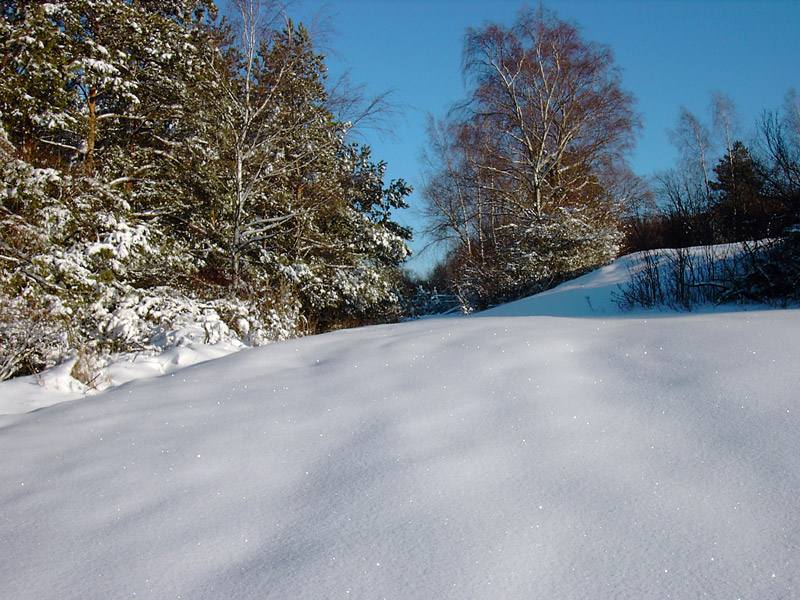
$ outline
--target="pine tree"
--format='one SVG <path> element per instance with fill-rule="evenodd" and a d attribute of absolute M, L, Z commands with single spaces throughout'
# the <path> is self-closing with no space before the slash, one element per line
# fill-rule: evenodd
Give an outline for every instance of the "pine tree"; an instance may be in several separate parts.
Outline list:
<path fill-rule="evenodd" d="M 190 265 L 177 253 L 165 223 L 153 206 L 164 205 L 172 162 L 164 150 L 173 144 L 186 87 L 179 83 L 190 70 L 192 45 L 203 18 L 196 2 L 123 2 L 77 0 L 67 3 L 16 2 L 3 4 L 0 42 L 6 50 L 0 98 L 5 143 L 3 158 L 3 231 L 2 322 L 18 321 L 21 307 L 48 323 L 48 331 L 59 331 L 59 336 L 33 336 L 37 350 L 14 369 L 37 369 L 64 358 L 66 349 L 82 348 L 92 353 L 108 342 L 125 344 L 138 335 L 115 324 L 119 308 L 166 273 Z"/>
<path fill-rule="evenodd" d="M 202 0 L 81 0 L 47 3 L 31 1 L 0 2 L 0 126 L 0 350 L 0 378 L 41 369 L 71 357 L 84 363 L 104 353 L 177 343 L 176 330 L 200 326 L 209 342 L 234 333 L 252 344 L 394 315 L 397 310 L 397 271 L 408 252 L 410 233 L 392 221 L 391 211 L 404 207 L 409 188 L 401 180 L 384 187 L 385 164 L 372 162 L 368 148 L 345 143 L 348 124 L 339 122 L 330 108 L 325 85 L 325 64 L 304 28 L 288 22 L 283 30 L 251 28 L 252 37 L 236 38 L 226 23 L 215 24 L 213 3 Z"/>
<path fill-rule="evenodd" d="M 410 192 L 404 182 L 395 182 L 383 190 L 384 165 L 371 163 L 368 150 L 345 143 L 347 124 L 338 122 L 328 106 L 324 57 L 315 51 L 307 30 L 288 21 L 285 28 L 243 45 L 237 38 L 228 37 L 213 72 L 221 90 L 214 109 L 218 114 L 215 144 L 220 150 L 214 170 L 224 204 L 206 206 L 209 212 L 201 219 L 217 223 L 208 261 L 233 294 L 261 299 L 262 304 L 302 312 L 311 330 L 332 328 L 354 319 L 364 321 L 370 311 L 397 305 L 386 271 L 395 268 L 409 252 L 404 242 L 410 235 L 391 220 L 389 211 L 404 206 L 403 197 Z"/>
<path fill-rule="evenodd" d="M 746 239 L 758 239 L 769 234 L 771 211 L 762 195 L 763 182 L 758 167 L 744 144 L 740 141 L 734 141 L 730 152 L 723 157 L 714 168 L 717 180 L 710 183 L 711 189 L 717 194 L 714 209 L 717 219 L 721 241 L 740 241 Z"/>

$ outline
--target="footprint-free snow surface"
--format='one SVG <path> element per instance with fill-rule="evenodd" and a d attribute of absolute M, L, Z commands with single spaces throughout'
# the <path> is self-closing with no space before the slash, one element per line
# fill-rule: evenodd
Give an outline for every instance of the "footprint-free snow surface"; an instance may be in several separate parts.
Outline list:
<path fill-rule="evenodd" d="M 481 315 L 348 330 L 244 351 L 155 378 L 133 381 L 103 393 L 4 418 L 0 432 L 0 595 L 7 599 L 166 598 L 205 599 L 464 598 L 799 598 L 800 584 L 800 310 L 709 311 L 701 314 L 619 313 L 608 297 L 627 267 L 618 263 L 554 291 Z"/>

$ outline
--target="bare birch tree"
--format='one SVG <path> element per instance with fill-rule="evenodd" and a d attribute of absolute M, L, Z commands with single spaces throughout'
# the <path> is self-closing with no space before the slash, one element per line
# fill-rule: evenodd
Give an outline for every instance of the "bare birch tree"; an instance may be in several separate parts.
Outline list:
<path fill-rule="evenodd" d="M 473 86 L 459 125 L 460 176 L 473 184 L 460 186 L 472 200 L 459 200 L 459 205 L 469 205 L 483 241 L 479 246 L 495 254 L 492 269 L 502 271 L 503 286 L 512 285 L 521 293 L 532 286 L 545 286 L 567 273 L 612 259 L 616 252 L 620 198 L 614 197 L 613 173 L 621 173 L 639 123 L 632 96 L 624 90 L 609 47 L 584 40 L 577 27 L 541 6 L 522 9 L 511 27 L 490 23 L 466 31 L 463 59 L 464 77 Z M 471 228 L 463 245 L 469 255 L 475 254 L 476 235 Z M 461 209 L 457 234 L 462 237 L 469 231 L 463 225 L 467 211 Z M 431 201 L 432 211 L 441 210 L 441 199 Z M 444 163 L 437 176 L 444 177 L 451 164 Z M 437 143 L 435 131 L 431 137 L 434 149 Z"/>
<path fill-rule="evenodd" d="M 784 207 L 785 217 L 793 226 L 800 218 L 800 104 L 797 93 L 794 89 L 790 89 L 785 98 L 783 106 L 778 110 L 764 112 L 758 126 L 759 132 L 758 148 L 762 165 L 763 176 L 766 180 L 767 192 L 775 202 Z"/>
<path fill-rule="evenodd" d="M 339 142 L 335 135 L 330 135 L 323 145 L 319 140 L 300 149 L 295 143 L 290 153 L 288 140 L 325 118 L 313 110 L 320 105 L 313 101 L 302 104 L 302 109 L 294 110 L 286 98 L 290 88 L 301 80 L 300 72 L 309 69 L 324 69 L 320 61 L 309 60 L 310 38 L 302 27 L 296 28 L 284 13 L 281 4 L 274 0 L 232 0 L 236 19 L 227 43 L 210 65 L 216 82 L 216 111 L 229 156 L 230 229 L 227 244 L 235 287 L 240 282 L 240 255 L 252 246 L 270 239 L 275 230 L 301 218 L 301 206 L 282 204 L 277 212 L 269 211 L 270 201 L 264 197 L 266 182 L 282 177 L 314 160 L 323 152 L 333 150 Z"/>

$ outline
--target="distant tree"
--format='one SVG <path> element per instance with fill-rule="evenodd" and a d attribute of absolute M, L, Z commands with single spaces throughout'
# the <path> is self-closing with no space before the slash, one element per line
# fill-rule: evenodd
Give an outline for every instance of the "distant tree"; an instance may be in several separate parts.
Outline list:
<path fill-rule="evenodd" d="M 795 236 L 784 237 L 800 219 L 800 103 L 794 90 L 790 90 L 779 110 L 763 112 L 752 147 L 748 148 L 736 137 L 740 132 L 734 103 L 729 96 L 717 91 L 711 95 L 710 112 L 713 129 L 682 106 L 676 126 L 669 136 L 680 153 L 676 168 L 655 175 L 655 192 L 659 209 L 636 222 L 628 237 L 630 249 L 668 248 L 768 238 L 776 242 L 780 251 L 771 252 L 772 256 L 783 255 L 777 262 L 786 265 L 785 256 L 797 256 Z M 765 282 L 767 296 L 780 295 L 779 284 L 773 289 Z M 722 156 L 714 156 L 717 148 L 723 148 Z M 708 166 L 715 159 L 713 170 Z"/>
<path fill-rule="evenodd" d="M 711 187 L 716 193 L 715 211 L 719 228 L 719 241 L 738 241 L 744 239 L 759 239 L 769 234 L 769 223 L 771 212 L 764 202 L 762 194 L 763 184 L 759 167 L 751 157 L 749 151 L 740 140 L 732 143 L 731 151 L 722 158 L 714 168 L 717 180 L 711 182 Z"/>
<path fill-rule="evenodd" d="M 726 196 L 725 209 L 719 202 L 720 189 L 714 175 L 733 181 L 736 177 L 734 160 L 738 151 L 734 151 L 735 136 L 739 130 L 735 103 L 728 95 L 718 91 L 712 93 L 709 107 L 710 125 L 684 107 L 680 107 L 675 127 L 668 132 L 670 140 L 679 152 L 676 167 L 655 175 L 655 191 L 660 213 L 652 216 L 650 225 L 646 227 L 657 240 L 643 241 L 640 247 L 652 247 L 656 244 L 671 247 L 681 247 L 727 241 L 736 236 L 731 228 L 739 217 L 733 214 L 732 196 Z M 714 164 L 720 148 L 727 150 L 721 158 L 728 162 Z M 736 215 L 741 214 L 741 209 L 736 209 Z"/>
<path fill-rule="evenodd" d="M 722 143 L 729 157 L 733 157 L 733 146 L 739 133 L 739 128 L 736 104 L 729 95 L 718 90 L 711 93 L 711 112 L 715 135 Z"/>
<path fill-rule="evenodd" d="M 703 121 L 685 107 L 681 106 L 675 129 L 668 131 L 669 138 L 679 153 L 678 165 L 673 171 L 661 174 L 657 177 L 661 195 L 665 202 L 666 209 L 672 213 L 670 218 L 677 226 L 671 227 L 676 231 L 683 230 L 684 243 L 696 244 L 709 243 L 714 239 L 714 224 L 709 217 L 712 205 L 711 168 L 715 146 L 715 140 L 711 130 Z"/>

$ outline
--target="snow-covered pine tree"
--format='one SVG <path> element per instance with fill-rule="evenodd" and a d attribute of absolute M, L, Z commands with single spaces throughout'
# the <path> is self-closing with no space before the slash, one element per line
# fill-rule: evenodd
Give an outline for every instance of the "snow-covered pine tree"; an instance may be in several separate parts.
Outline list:
<path fill-rule="evenodd" d="M 372 162 L 369 147 L 341 144 L 330 161 L 308 165 L 309 172 L 299 174 L 295 184 L 301 181 L 307 182 L 302 192 L 317 207 L 302 223 L 292 250 L 284 256 L 284 262 L 289 268 L 283 271 L 291 276 L 313 323 L 320 329 L 392 319 L 398 315 L 399 301 L 397 290 L 400 284 L 399 267 L 410 253 L 406 243 L 411 237 L 410 231 L 393 221 L 391 211 L 406 207 L 404 198 L 412 191 L 401 179 L 384 185 L 385 164 Z"/>
<path fill-rule="evenodd" d="M 347 124 L 338 122 L 330 109 L 324 84 L 325 67 L 306 30 L 289 22 L 280 30 L 244 19 L 252 36 L 235 37 L 226 23 L 214 23 L 214 4 L 203 0 L 76 0 L 46 3 L 30 1 L 0 3 L 0 45 L 4 51 L 0 81 L 2 202 L 0 226 L 0 377 L 36 371 L 70 357 L 88 360 L 106 353 L 178 343 L 181 330 L 199 328 L 207 342 L 235 334 L 254 344 L 324 328 L 390 315 L 396 306 L 394 275 L 407 253 L 408 232 L 391 220 L 391 210 L 402 207 L 408 189 L 402 181 L 383 186 L 384 165 L 371 162 L 368 150 L 345 144 Z"/>
<path fill-rule="evenodd" d="M 176 279 L 171 274 L 192 271 L 192 262 L 171 233 L 173 223 L 164 216 L 175 187 L 168 182 L 178 167 L 169 151 L 181 134 L 180 119 L 195 69 L 198 35 L 204 29 L 202 5 L 195 2 L 114 2 L 99 0 L 79 0 L 56 3 L 25 2 L 3 3 L 0 42 L 6 50 L 0 94 L 4 131 L 8 132 L 3 155 L 3 297 L 1 322 L 14 322 L 21 305 L 11 298 L 24 298 L 30 314 L 46 314 L 48 336 L 37 336 L 35 358 L 4 371 L 4 375 L 42 368 L 64 358 L 66 349 L 78 349 L 90 354 L 109 348 L 125 349 L 146 342 L 152 330 L 170 322 L 170 310 L 150 311 L 145 308 L 131 314 L 128 308 L 146 296 L 157 300 L 166 292 L 150 290 Z"/>
<path fill-rule="evenodd" d="M 221 176 L 214 181 L 223 183 L 227 205 L 213 209 L 217 224 L 212 248 L 227 250 L 229 270 L 224 270 L 222 260 L 210 258 L 235 293 L 302 312 L 309 330 L 331 328 L 353 320 L 367 320 L 367 312 L 397 304 L 385 269 L 398 265 L 409 252 L 404 242 L 410 235 L 390 220 L 389 210 L 404 207 L 403 198 L 410 190 L 400 181 L 383 190 L 383 166 L 370 163 L 368 151 L 345 143 L 348 124 L 338 122 L 327 104 L 324 57 L 316 52 L 307 30 L 288 21 L 282 30 L 262 32 L 262 37 L 230 37 L 214 68 L 222 91 L 215 105 L 219 115 L 216 142 L 220 149 Z M 257 31 L 249 11 L 242 12 L 244 31 Z"/>

